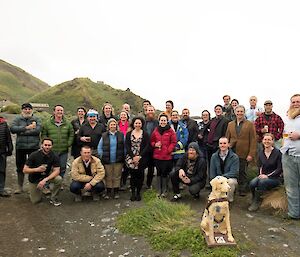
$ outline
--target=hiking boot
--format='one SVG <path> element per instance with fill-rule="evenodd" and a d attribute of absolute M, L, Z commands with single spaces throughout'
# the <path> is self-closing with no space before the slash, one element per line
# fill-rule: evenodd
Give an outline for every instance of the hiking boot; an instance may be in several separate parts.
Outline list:
<path fill-rule="evenodd" d="M 261 199 L 262 191 L 256 190 L 255 189 L 253 196 L 252 202 L 250 206 L 248 207 L 248 211 L 252 212 L 253 211 L 257 211 L 259 208 L 261 203 Z"/>
<path fill-rule="evenodd" d="M 19 186 L 18 187 L 14 192 L 14 194 L 22 194 L 24 192 L 23 187 Z"/>
<path fill-rule="evenodd" d="M 136 201 L 141 201 L 141 196 L 142 195 L 138 194 L 136 196 Z"/>
<path fill-rule="evenodd" d="M 60 203 L 56 198 L 54 198 L 50 200 L 50 204 L 55 205 L 53 206 L 57 207 L 61 205 L 61 201 Z"/>
<path fill-rule="evenodd" d="M 79 193 L 78 195 L 76 194 L 74 198 L 74 201 L 77 202 L 81 202 L 82 201 L 82 197 Z"/>
<path fill-rule="evenodd" d="M 9 197 L 12 195 L 10 193 L 5 190 L 4 189 L 1 193 L 0 191 L 0 197 Z"/>
<path fill-rule="evenodd" d="M 114 199 L 119 199 L 120 197 L 121 196 L 117 193 L 114 194 Z"/>

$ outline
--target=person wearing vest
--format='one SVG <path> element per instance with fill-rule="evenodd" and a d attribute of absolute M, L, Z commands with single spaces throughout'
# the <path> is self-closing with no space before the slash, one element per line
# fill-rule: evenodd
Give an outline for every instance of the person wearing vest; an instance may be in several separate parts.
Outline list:
<path fill-rule="evenodd" d="M 108 200 L 111 196 L 115 199 L 119 199 L 119 190 L 120 184 L 123 165 L 124 164 L 125 152 L 124 136 L 122 132 L 117 131 L 117 121 L 112 117 L 107 123 L 108 131 L 102 134 L 102 137 L 98 145 L 98 153 L 101 160 L 105 168 L 105 172 L 106 174 L 105 178 L 106 186 L 106 194 L 104 198 Z"/>

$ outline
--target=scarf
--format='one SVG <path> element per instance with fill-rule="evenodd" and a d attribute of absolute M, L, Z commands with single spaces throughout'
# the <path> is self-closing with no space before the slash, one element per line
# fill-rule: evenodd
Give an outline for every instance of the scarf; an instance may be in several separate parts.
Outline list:
<path fill-rule="evenodd" d="M 158 131 L 162 136 L 164 132 L 170 129 L 170 125 L 168 124 L 164 127 L 158 126 Z"/>

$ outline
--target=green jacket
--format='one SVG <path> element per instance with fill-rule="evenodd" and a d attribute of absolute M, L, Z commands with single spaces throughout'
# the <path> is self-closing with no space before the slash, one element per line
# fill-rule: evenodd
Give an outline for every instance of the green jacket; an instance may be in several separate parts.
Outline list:
<path fill-rule="evenodd" d="M 41 120 L 37 117 L 33 115 L 33 116 L 26 118 L 21 115 L 18 115 L 13 121 L 11 127 L 10 126 L 11 133 L 16 134 L 17 134 L 16 145 L 16 149 L 39 149 L 41 126 Z M 31 122 L 36 122 L 36 128 L 34 129 L 26 129 L 25 127 L 31 124 L 33 123 Z"/>
<path fill-rule="evenodd" d="M 62 125 L 58 126 L 55 123 L 53 115 L 52 117 L 43 124 L 42 133 L 42 139 L 46 137 L 51 138 L 53 141 L 53 145 L 52 150 L 56 153 L 63 153 L 68 152 L 68 148 L 72 145 L 74 137 L 74 133 L 73 128 L 70 122 L 69 122 L 63 117 Z"/>

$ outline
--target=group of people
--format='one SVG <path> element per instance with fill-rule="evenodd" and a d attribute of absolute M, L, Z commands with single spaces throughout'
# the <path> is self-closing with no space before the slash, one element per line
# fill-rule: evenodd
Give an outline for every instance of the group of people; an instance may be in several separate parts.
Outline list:
<path fill-rule="evenodd" d="M 41 124 L 41 120 L 33 114 L 33 109 L 30 103 L 21 105 L 22 113 L 9 125 L 0 117 L 0 149 L 1 153 L 0 178 L 0 196 L 10 196 L 4 189 L 5 181 L 6 157 L 12 154 L 13 147 L 10 133 L 16 134 L 16 163 L 18 178 L 18 187 L 14 193 L 23 193 L 24 174 L 28 174 L 30 199 L 35 203 L 41 201 L 43 189 L 51 189 L 51 203 L 59 205 L 57 198 L 65 174 L 69 147 L 74 158 L 71 168 L 71 182 L 70 191 L 75 194 L 75 201 L 81 201 L 83 195 L 92 195 L 94 200 L 99 200 L 100 193 L 104 192 L 104 198 L 119 198 L 119 191 L 126 187 L 126 182 L 130 174 L 131 201 L 141 200 L 141 192 L 144 181 L 144 171 L 147 170 L 146 187 L 151 189 L 155 168 L 157 175 L 157 191 L 159 197 L 165 197 L 169 189 L 168 182 L 170 178 L 174 194 L 172 200 L 176 201 L 181 198 L 180 187 L 184 184 L 195 199 L 199 199 L 199 193 L 211 179 L 219 175 L 226 176 L 231 187 L 228 198 L 231 203 L 234 199 L 234 193 L 236 187 L 240 196 L 244 196 L 249 188 L 253 196 L 249 211 L 258 210 L 262 193 L 280 185 L 284 179 L 288 198 L 289 216 L 293 218 L 300 218 L 299 160 L 300 150 L 300 95 L 296 94 L 291 97 L 291 104 L 284 124 L 283 119 L 272 110 L 273 104 L 271 100 L 264 101 L 264 109 L 257 106 L 257 97 L 250 96 L 250 106 L 248 110 L 235 99 L 231 100 L 229 94 L 223 97 L 224 105 L 219 104 L 214 107 L 215 115 L 212 119 L 209 110 L 202 111 L 202 121 L 198 123 L 190 117 L 189 109 L 184 108 L 180 114 L 174 108 L 174 103 L 170 100 L 166 101 L 166 110 L 160 113 L 156 119 L 156 110 L 147 99 L 143 103 L 143 110 L 135 116 L 131 112 L 129 103 L 122 106 L 122 111 L 116 116 L 110 103 L 104 103 L 101 115 L 94 108 L 86 111 L 84 107 L 77 108 L 77 118 L 70 122 L 64 117 L 64 106 L 55 105 L 51 118 Z M 248 183 L 247 178 L 247 166 L 252 161 L 256 161 L 258 168 L 258 176 Z"/>

